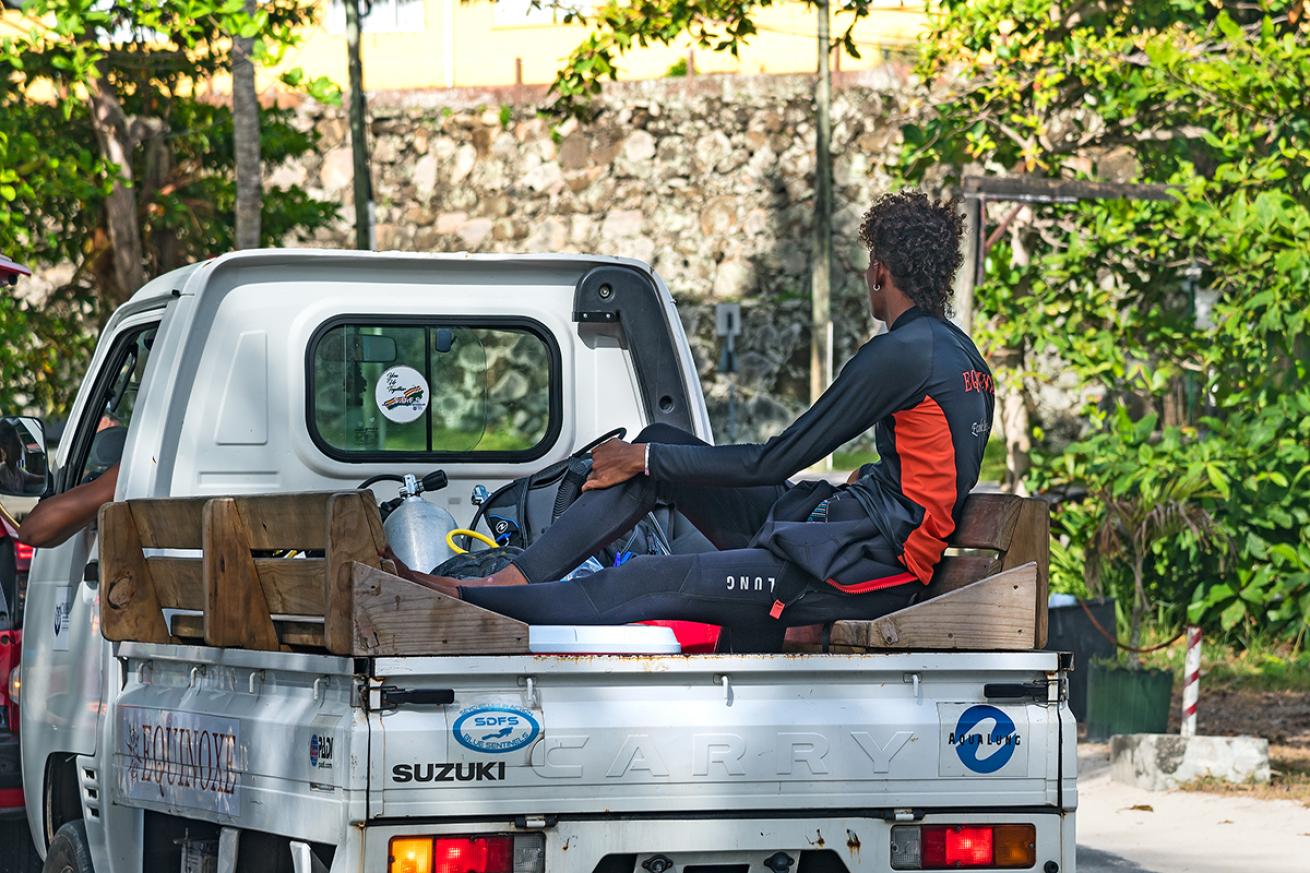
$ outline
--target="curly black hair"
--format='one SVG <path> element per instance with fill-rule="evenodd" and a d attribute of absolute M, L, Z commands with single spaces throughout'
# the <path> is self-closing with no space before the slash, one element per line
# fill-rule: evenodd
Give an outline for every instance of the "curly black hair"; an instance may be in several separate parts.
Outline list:
<path fill-rule="evenodd" d="M 907 189 L 882 195 L 864 215 L 860 227 L 860 238 L 870 249 L 870 256 L 886 266 L 900 289 L 921 309 L 943 319 L 950 313 L 951 283 L 963 260 L 960 244 L 963 231 L 963 220 L 956 200 L 934 201 L 920 191 Z"/>

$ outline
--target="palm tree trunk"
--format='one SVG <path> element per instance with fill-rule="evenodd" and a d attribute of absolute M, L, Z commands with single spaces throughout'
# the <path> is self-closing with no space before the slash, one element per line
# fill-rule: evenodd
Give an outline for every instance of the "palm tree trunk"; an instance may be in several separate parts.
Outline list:
<path fill-rule="evenodd" d="M 254 66 L 252 56 L 254 39 L 237 36 L 234 41 L 232 60 L 233 92 L 232 99 L 233 125 L 236 178 L 236 207 L 235 211 L 236 245 L 239 249 L 259 247 L 261 238 L 262 182 L 259 106 L 256 92 Z M 245 12 L 252 16 L 257 10 L 257 0 L 245 0 Z"/>

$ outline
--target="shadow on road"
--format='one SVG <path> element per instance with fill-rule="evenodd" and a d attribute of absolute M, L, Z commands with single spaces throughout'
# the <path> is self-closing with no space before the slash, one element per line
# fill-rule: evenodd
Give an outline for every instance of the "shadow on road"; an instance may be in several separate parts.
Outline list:
<path fill-rule="evenodd" d="M 1077 846 L 1077 866 L 1079 873 L 1155 873 L 1117 855 L 1083 846 Z"/>

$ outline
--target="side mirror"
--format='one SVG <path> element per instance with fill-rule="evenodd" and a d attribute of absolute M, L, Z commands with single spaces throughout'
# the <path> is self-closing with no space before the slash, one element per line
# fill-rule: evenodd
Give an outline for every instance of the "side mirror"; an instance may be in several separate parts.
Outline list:
<path fill-rule="evenodd" d="M 0 495 L 30 497 L 39 497 L 46 493 L 50 479 L 43 422 L 39 418 L 20 416 L 10 417 L 0 417 Z"/>

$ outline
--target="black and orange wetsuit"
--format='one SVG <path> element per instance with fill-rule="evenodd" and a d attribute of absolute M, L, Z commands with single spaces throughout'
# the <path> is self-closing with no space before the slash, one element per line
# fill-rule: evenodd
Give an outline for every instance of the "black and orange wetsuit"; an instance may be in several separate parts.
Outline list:
<path fill-rule="evenodd" d="M 993 418 L 994 391 L 991 373 L 970 338 L 952 324 L 915 308 L 903 313 L 889 330 L 863 345 L 820 399 L 788 428 L 763 444 L 710 446 L 670 427 L 648 427 L 638 440 L 649 443 L 648 476 L 583 496 L 550 531 L 514 562 L 532 583 L 555 581 L 663 500 L 670 502 L 715 544 L 717 552 L 644 558 L 568 583 L 499 589 L 465 589 L 469 601 L 536 623 L 595 624 L 654 619 L 685 619 L 752 627 L 807 624 L 842 618 L 868 618 L 905 604 L 933 574 L 967 495 L 977 481 Z M 787 483 L 787 479 L 873 427 L 880 460 L 863 467 L 856 482 L 835 487 L 825 482 Z"/>

